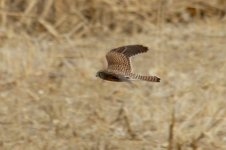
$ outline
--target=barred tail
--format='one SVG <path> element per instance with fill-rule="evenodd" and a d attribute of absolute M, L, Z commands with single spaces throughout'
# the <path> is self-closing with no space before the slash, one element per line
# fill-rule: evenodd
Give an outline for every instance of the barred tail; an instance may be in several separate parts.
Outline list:
<path fill-rule="evenodd" d="M 156 76 L 147 76 L 137 75 L 133 75 L 134 80 L 135 79 L 138 79 L 147 81 L 152 82 L 160 82 L 160 78 Z"/>

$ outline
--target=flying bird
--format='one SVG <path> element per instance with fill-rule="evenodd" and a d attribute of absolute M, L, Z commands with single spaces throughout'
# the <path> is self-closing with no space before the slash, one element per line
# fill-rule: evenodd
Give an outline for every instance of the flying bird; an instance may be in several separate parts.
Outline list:
<path fill-rule="evenodd" d="M 96 76 L 104 80 L 112 81 L 117 82 L 131 82 L 131 80 L 142 80 L 152 82 L 160 82 L 160 78 L 156 76 L 142 75 L 137 74 L 132 72 L 131 59 L 131 57 L 136 55 L 140 53 L 144 53 L 148 51 L 148 48 L 144 46 L 140 45 L 128 45 L 126 46 L 119 47 L 111 50 L 106 54 L 107 64 L 108 62 L 108 67 L 105 69 L 101 70 L 96 73 Z"/>

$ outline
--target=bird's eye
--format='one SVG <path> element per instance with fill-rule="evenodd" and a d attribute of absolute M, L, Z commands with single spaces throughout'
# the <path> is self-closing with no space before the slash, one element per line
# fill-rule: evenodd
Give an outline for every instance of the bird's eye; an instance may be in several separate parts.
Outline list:
<path fill-rule="evenodd" d="M 99 76 L 102 77 L 104 77 L 104 74 L 100 72 L 99 71 Z"/>

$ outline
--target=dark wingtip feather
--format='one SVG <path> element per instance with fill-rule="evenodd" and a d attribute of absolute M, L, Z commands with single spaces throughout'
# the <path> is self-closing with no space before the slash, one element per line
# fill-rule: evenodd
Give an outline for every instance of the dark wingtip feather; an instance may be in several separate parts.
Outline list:
<path fill-rule="evenodd" d="M 140 44 L 136 45 L 133 46 L 136 46 L 141 47 L 144 51 L 145 52 L 146 52 L 150 49 L 148 47 Z"/>

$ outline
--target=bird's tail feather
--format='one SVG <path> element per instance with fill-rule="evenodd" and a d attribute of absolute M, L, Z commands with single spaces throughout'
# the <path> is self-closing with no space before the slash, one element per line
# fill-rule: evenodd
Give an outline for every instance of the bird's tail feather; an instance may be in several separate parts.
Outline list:
<path fill-rule="evenodd" d="M 133 74 L 133 77 L 131 78 L 136 79 L 143 80 L 151 82 L 160 82 L 160 78 L 156 76 L 145 76 L 141 75 Z"/>

